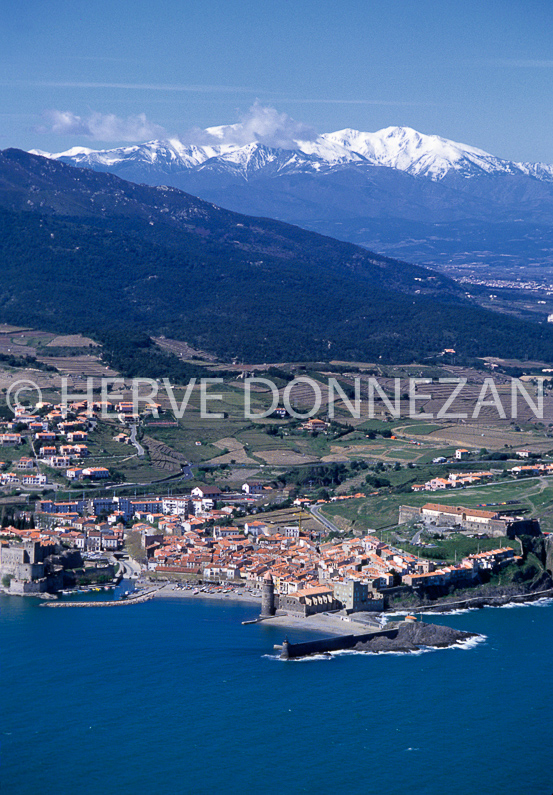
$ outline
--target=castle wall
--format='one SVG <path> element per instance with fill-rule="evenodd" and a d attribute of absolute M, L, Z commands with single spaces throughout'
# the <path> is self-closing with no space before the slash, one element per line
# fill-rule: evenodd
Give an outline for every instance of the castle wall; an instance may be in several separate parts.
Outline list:
<path fill-rule="evenodd" d="M 27 581 L 15 578 L 10 581 L 9 593 L 17 595 L 26 595 L 41 594 L 47 592 L 47 579 L 43 578 L 38 580 L 31 581 Z"/>
<path fill-rule="evenodd" d="M 421 515 L 421 509 L 416 507 L 411 506 L 401 505 L 399 511 L 399 524 L 405 523 L 414 519 L 419 519 Z"/>

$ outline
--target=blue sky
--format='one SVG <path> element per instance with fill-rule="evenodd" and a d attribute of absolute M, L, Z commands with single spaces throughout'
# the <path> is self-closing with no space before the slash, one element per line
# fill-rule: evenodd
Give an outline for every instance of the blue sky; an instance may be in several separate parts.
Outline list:
<path fill-rule="evenodd" d="M 157 2 L 110 0 L 29 0 L 18 8 L 4 2 L 0 40 L 0 148 L 11 146 L 59 151 L 78 144 L 97 148 L 165 136 L 187 136 L 192 128 L 232 123 L 244 115 L 256 100 L 324 133 L 346 127 L 372 131 L 391 125 L 405 125 L 479 147 L 499 156 L 516 160 L 553 162 L 553 4 L 548 0 L 458 0 L 344 0 L 340 3 L 323 0 L 201 0 L 161 0 Z"/>

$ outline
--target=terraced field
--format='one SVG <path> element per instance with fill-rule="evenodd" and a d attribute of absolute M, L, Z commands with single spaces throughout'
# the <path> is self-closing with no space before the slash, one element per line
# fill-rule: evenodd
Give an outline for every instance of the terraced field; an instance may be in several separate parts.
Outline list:
<path fill-rule="evenodd" d="M 90 354 L 85 355 L 61 357 L 42 356 L 38 355 L 36 360 L 56 367 L 61 374 L 84 379 L 89 378 L 95 379 L 99 382 L 101 378 L 116 377 L 118 373 L 103 363 L 98 356 Z M 97 383 L 94 388 L 99 388 L 101 384 Z"/>
<path fill-rule="evenodd" d="M 46 347 L 63 347 L 74 348 L 97 347 L 101 347 L 99 344 L 90 338 L 77 334 L 71 335 L 63 335 L 54 337 L 51 341 L 46 344 Z"/>

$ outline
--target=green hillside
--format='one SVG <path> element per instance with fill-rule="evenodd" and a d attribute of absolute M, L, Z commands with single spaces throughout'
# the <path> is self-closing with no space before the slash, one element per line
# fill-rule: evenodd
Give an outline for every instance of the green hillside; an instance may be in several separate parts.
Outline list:
<path fill-rule="evenodd" d="M 487 356 L 553 359 L 553 329 L 482 309 L 468 302 L 457 284 L 431 271 L 375 255 L 362 249 L 268 219 L 253 219 L 218 208 L 175 190 L 133 185 L 113 176 L 74 168 L 10 149 L 0 155 L 0 320 L 67 332 L 80 331 L 104 340 L 129 340 L 134 334 L 160 334 L 186 340 L 227 360 L 236 357 L 245 361 L 285 361 L 339 359 L 400 362 L 421 360 L 446 348 L 454 348 L 461 357 Z"/>

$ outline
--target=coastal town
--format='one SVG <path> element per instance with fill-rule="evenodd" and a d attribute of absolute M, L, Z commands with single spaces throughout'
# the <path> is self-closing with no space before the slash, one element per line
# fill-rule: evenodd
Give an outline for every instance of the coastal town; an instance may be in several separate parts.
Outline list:
<path fill-rule="evenodd" d="M 324 530 L 302 530 L 301 519 L 294 525 L 278 526 L 253 517 L 236 527 L 232 518 L 240 512 L 241 502 L 229 502 L 220 508 L 213 507 L 221 492 L 216 486 L 197 486 L 187 495 L 158 498 L 93 498 L 71 502 L 39 501 L 34 518 L 37 527 L 25 529 L 3 528 L 0 550 L 0 575 L 7 593 L 36 595 L 61 591 L 77 569 L 114 577 L 129 538 L 135 539 L 140 575 L 145 580 L 170 581 L 198 586 L 232 586 L 235 591 L 260 593 L 268 574 L 272 579 L 280 608 L 298 616 L 333 610 L 383 612 L 389 596 L 403 590 L 440 586 L 469 587 L 482 581 L 482 577 L 523 560 L 511 540 L 521 531 L 539 533 L 539 526 L 493 512 L 428 504 L 419 509 L 403 506 L 399 518 L 400 523 L 413 518 L 437 526 L 454 528 L 458 532 L 478 532 L 481 537 L 498 537 L 496 548 L 468 555 L 454 565 L 443 565 L 401 550 L 369 531 L 365 536 L 323 541 Z M 256 484 L 244 483 L 244 493 L 255 490 Z"/>
<path fill-rule="evenodd" d="M 235 594 L 259 597 L 268 576 L 272 580 L 277 608 L 293 616 L 336 611 L 378 613 L 409 593 L 434 596 L 480 585 L 507 567 L 520 565 L 525 557 L 520 535 L 540 536 L 540 524 L 507 505 L 492 508 L 432 503 L 398 505 L 394 538 L 367 526 L 360 532 L 344 532 L 319 513 L 322 508 L 365 497 L 365 491 L 312 497 L 308 489 L 294 492 L 263 479 L 247 479 L 233 488 L 213 482 L 197 483 L 187 491 L 135 495 L 110 493 L 114 473 L 109 467 L 90 464 L 89 436 L 106 419 L 117 443 L 136 445 L 136 427 L 145 417 L 135 413 L 132 401 L 80 401 L 66 405 L 42 402 L 31 410 L 17 405 L 13 419 L 2 421 L 0 445 L 12 451 L 11 461 L 3 464 L 0 480 L 6 489 L 18 485 L 36 493 L 54 477 L 59 489 L 65 481 L 72 497 L 57 498 L 55 490 L 37 493 L 32 508 L 20 512 L 17 528 L 3 521 L 0 548 L 0 580 L 5 593 L 44 596 L 119 580 L 129 570 L 124 561 L 133 560 L 132 572 L 144 583 L 174 583 L 200 593 L 221 589 Z M 410 486 L 410 492 L 459 490 L 492 481 L 551 475 L 553 466 L 526 449 L 516 450 L 516 457 L 524 461 L 509 468 L 467 470 L 475 451 L 457 447 L 450 459 L 437 457 L 432 463 L 441 469 L 450 462 L 465 466 Z M 478 546 L 452 561 L 432 555 L 432 535 L 478 540 Z M 328 434 L 329 422 L 313 417 L 299 426 L 303 434 Z M 291 508 L 275 519 L 269 510 L 286 499 Z M 368 489 L 381 483 L 370 473 L 366 479 Z M 405 526 L 412 544 L 400 543 Z M 363 472 L 366 463 L 350 470 Z M 26 453 L 17 458 L 17 451 L 24 446 Z M 74 487 L 81 483 L 80 496 Z"/>
<path fill-rule="evenodd" d="M 553 291 L 552 4 L 545 2 L 261 2 L 69 3 L 6 3 L 0 30 L 0 624 L 1 782 L 4 795 L 272 795 L 284 789 L 294 795 L 443 795 L 553 795 L 551 753 L 553 570 Z"/>

